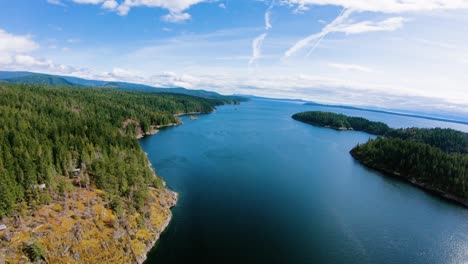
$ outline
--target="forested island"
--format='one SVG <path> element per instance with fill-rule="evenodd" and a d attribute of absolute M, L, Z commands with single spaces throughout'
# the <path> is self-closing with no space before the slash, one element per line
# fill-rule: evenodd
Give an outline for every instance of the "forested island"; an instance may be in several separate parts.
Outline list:
<path fill-rule="evenodd" d="M 133 92 L 101 88 L 77 88 L 66 86 L 52 86 L 36 84 L 0 84 L 0 224 L 5 226 L 0 231 L 0 263 L 34 262 L 59 263 L 81 262 L 92 263 L 130 263 L 141 262 L 145 259 L 146 253 L 153 245 L 171 218 L 170 207 L 175 205 L 178 195 L 166 189 L 162 179 L 156 176 L 136 138 L 153 133 L 160 127 L 179 123 L 178 115 L 185 113 L 211 113 L 217 105 L 234 102 L 227 98 L 210 99 L 178 94 Z"/>
<path fill-rule="evenodd" d="M 436 194 L 459 203 L 468 207 L 468 133 L 449 129 L 435 128 L 431 129 L 419 128 L 392 129 L 383 123 L 370 121 L 359 117 L 350 117 L 340 114 L 316 111 L 299 113 L 291 116 L 296 120 L 315 125 L 342 130 L 353 130 L 362 131 L 379 136 L 375 139 L 370 139 L 367 143 L 358 145 L 350 151 L 352 156 L 366 166 L 377 170 L 391 176 L 406 180 L 419 187 Z"/>
<path fill-rule="evenodd" d="M 372 134 L 379 135 L 383 135 L 391 129 L 385 123 L 379 122 L 370 121 L 364 118 L 358 117 L 350 117 L 342 114 L 338 114 L 329 112 L 323 112 L 315 111 L 313 112 L 305 112 L 294 114 L 292 117 L 293 119 L 318 126 L 322 126 L 338 130 L 354 130 L 366 132 Z"/>

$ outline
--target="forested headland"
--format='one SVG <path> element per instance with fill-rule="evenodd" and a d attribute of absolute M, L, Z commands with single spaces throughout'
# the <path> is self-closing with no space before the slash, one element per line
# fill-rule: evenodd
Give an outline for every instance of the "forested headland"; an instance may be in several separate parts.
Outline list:
<path fill-rule="evenodd" d="M 294 119 L 315 125 L 344 130 L 353 130 L 362 131 L 379 136 L 375 139 L 370 139 L 367 143 L 358 145 L 349 152 L 353 157 L 365 165 L 389 175 L 404 179 L 420 187 L 449 199 L 454 200 L 468 207 L 468 133 L 451 129 L 433 128 L 429 129 L 423 128 L 406 128 L 394 129 L 381 122 L 375 122 L 359 117 L 350 117 L 340 114 L 324 112 L 304 112 L 293 115 Z"/>
<path fill-rule="evenodd" d="M 209 113 L 218 105 L 230 102 L 229 100 L 200 98 L 186 95 L 135 92 L 98 88 L 79 88 L 33 84 L 0 84 L 0 219 L 16 232 L 28 233 L 26 246 L 21 246 L 16 256 L 20 258 L 27 255 L 31 261 L 37 258 L 59 261 L 49 240 L 32 235 L 34 222 L 40 221 L 31 217 L 49 208 L 44 217 L 49 222 L 65 216 L 76 225 L 84 226 L 90 223 L 100 232 L 107 228 L 113 232 L 122 232 L 108 236 L 127 237 L 130 241 L 115 240 L 115 247 L 130 245 L 122 254 L 110 253 L 121 257 L 119 261 L 130 260 L 135 261 L 149 241 L 161 231 L 153 226 L 162 226 L 169 213 L 166 209 L 175 199 L 172 194 L 166 191 L 160 178 L 155 176 L 142 149 L 136 139 L 137 134 L 151 132 L 154 128 L 179 122 L 175 115 L 188 112 Z M 97 251 L 105 246 L 91 233 L 89 239 L 94 244 L 82 245 L 84 253 L 95 245 Z M 3 233 L 3 242 L 15 241 L 14 236 L 26 234 Z M 95 262 L 109 260 L 110 254 L 98 259 L 104 252 L 93 252 Z M 68 248 L 62 256 L 68 257 L 81 250 Z M 71 232 L 79 227 L 71 226 L 66 230 L 55 230 L 55 234 Z M 102 230 L 97 219 L 106 215 Z M 72 241 L 64 240 L 65 245 L 71 245 Z M 48 232 L 50 237 L 54 232 Z M 82 233 L 80 241 L 84 240 Z M 42 245 L 35 242 L 42 241 Z"/>
<path fill-rule="evenodd" d="M 312 111 L 308 112 L 304 112 L 298 113 L 293 115 L 292 118 L 299 121 L 315 125 L 327 127 L 338 130 L 354 130 L 366 132 L 371 134 L 380 135 L 387 133 L 390 129 L 385 123 L 379 122 L 370 121 L 364 118 L 358 117 L 350 117 L 342 114 L 338 114 L 329 112 Z"/>

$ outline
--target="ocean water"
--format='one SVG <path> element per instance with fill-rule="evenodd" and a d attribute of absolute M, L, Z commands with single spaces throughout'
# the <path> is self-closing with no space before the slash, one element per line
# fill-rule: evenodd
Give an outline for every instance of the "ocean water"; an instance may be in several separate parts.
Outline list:
<path fill-rule="evenodd" d="M 386 263 L 468 263 L 468 210 L 462 207 L 429 194 L 406 183 L 380 174 L 361 165 L 350 156 L 349 152 L 356 144 L 366 142 L 372 135 L 353 131 L 337 131 L 301 123 L 289 117 L 296 112 L 311 110 L 333 111 L 384 122 L 393 127 L 450 127 L 468 132 L 468 126 L 408 117 L 344 109 L 327 108 L 275 101 L 255 100 L 241 105 L 219 107 L 215 113 L 199 116 L 198 121 L 183 117 L 184 125 L 165 129 L 140 141 L 158 174 L 163 177 L 171 189 L 179 192 L 179 203 L 173 210 L 174 216 L 172 222 L 148 257 L 147 263 Z"/>

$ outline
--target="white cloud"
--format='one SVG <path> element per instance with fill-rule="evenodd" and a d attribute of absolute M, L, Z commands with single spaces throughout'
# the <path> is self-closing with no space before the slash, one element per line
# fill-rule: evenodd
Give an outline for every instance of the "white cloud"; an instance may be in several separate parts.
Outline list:
<path fill-rule="evenodd" d="M 39 58 L 30 54 L 35 51 L 40 47 L 33 39 L 31 35 L 17 35 L 7 32 L 0 28 L 0 64 L 3 69 L 16 70 L 43 70 L 61 74 L 68 74 L 82 71 L 82 69 L 55 63 L 50 60 Z M 48 48 L 57 48 L 56 46 L 52 45 Z M 55 40 L 51 41 L 55 43 Z"/>
<path fill-rule="evenodd" d="M 114 0 L 106 0 L 102 5 L 102 7 L 103 9 L 114 10 L 118 7 L 118 3 Z"/>
<path fill-rule="evenodd" d="M 127 15 L 130 10 L 130 6 L 126 5 L 119 5 L 116 9 L 119 15 L 123 16 Z"/>
<path fill-rule="evenodd" d="M 249 61 L 249 65 L 253 64 L 257 59 L 261 57 L 261 48 L 264 40 L 267 35 L 266 33 L 263 33 L 253 40 L 252 45 L 252 56 Z"/>
<path fill-rule="evenodd" d="M 101 8 L 117 12 L 119 15 L 124 16 L 128 14 L 132 8 L 137 7 L 161 8 L 169 11 L 169 14 L 162 16 L 162 20 L 169 22 L 175 22 L 175 23 L 190 19 L 191 15 L 183 11 L 188 9 L 192 6 L 204 2 L 211 2 L 211 0 L 124 0 L 119 3 L 115 0 L 71 0 L 74 2 L 80 4 L 88 4 L 101 5 Z M 219 4 L 220 7 L 223 8 L 224 4 Z"/>
<path fill-rule="evenodd" d="M 223 3 L 221 3 L 217 6 L 223 9 L 226 9 L 226 5 Z"/>
<path fill-rule="evenodd" d="M 125 0 L 121 5 L 130 7 L 134 7 L 143 6 L 155 8 L 161 8 L 166 9 L 174 13 L 180 13 L 186 10 L 192 6 L 203 2 L 207 2 L 207 0 Z"/>
<path fill-rule="evenodd" d="M 51 62 L 44 60 L 38 59 L 32 56 L 19 54 L 15 56 L 15 60 L 16 64 L 17 64 L 28 67 L 35 66 L 48 66 L 52 63 Z"/>
<path fill-rule="evenodd" d="M 0 29 L 0 53 L 25 53 L 33 51 L 39 48 L 39 44 L 32 40 L 32 35 L 14 35 L 9 33 L 2 29 Z"/>
<path fill-rule="evenodd" d="M 125 69 L 119 68 L 115 68 L 110 72 L 105 73 L 99 78 L 111 78 L 112 80 L 130 82 L 136 82 L 140 83 L 144 81 L 144 78 L 139 76 L 138 74 L 132 71 Z"/>
<path fill-rule="evenodd" d="M 351 71 L 356 71 L 369 73 L 374 72 L 374 70 L 368 67 L 363 66 L 355 64 L 351 64 L 333 63 L 328 63 L 328 66 L 334 68 L 342 70 Z"/>
<path fill-rule="evenodd" d="M 168 14 L 161 17 L 161 18 L 163 21 L 175 23 L 183 22 L 183 21 L 191 19 L 191 15 L 187 13 L 170 13 Z"/>
<path fill-rule="evenodd" d="M 340 6 L 344 8 L 352 9 L 358 11 L 367 11 L 372 12 L 393 13 L 418 12 L 448 9 L 455 9 L 468 8 L 468 1 L 464 0 L 284 0 L 283 3 L 294 5 L 298 7 L 307 8 L 307 6 L 316 5 L 329 5 Z"/>

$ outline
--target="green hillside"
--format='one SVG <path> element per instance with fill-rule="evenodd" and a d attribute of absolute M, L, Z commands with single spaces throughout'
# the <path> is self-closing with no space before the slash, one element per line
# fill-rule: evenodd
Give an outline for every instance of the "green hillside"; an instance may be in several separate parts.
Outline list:
<path fill-rule="evenodd" d="M 219 100 L 205 99 L 184 95 L 130 92 L 108 89 L 88 89 L 32 84 L 0 84 L 0 112 L 2 116 L 0 124 L 0 192 L 0 217 L 10 215 L 20 209 L 19 206 L 36 207 L 54 198 L 56 194 L 64 191 L 62 177 L 73 177 L 72 171 L 77 168 L 81 169 L 79 183 L 85 186 L 92 185 L 107 192 L 115 201 L 116 206 L 121 204 L 135 209 L 141 208 L 146 196 L 147 186 L 159 187 L 161 182 L 152 176 L 145 155 L 135 138 L 137 134 L 151 131 L 154 126 L 160 126 L 179 122 L 175 114 L 186 112 L 195 112 L 208 113 L 223 102 Z M 45 183 L 47 191 L 40 191 L 35 187 Z"/>

